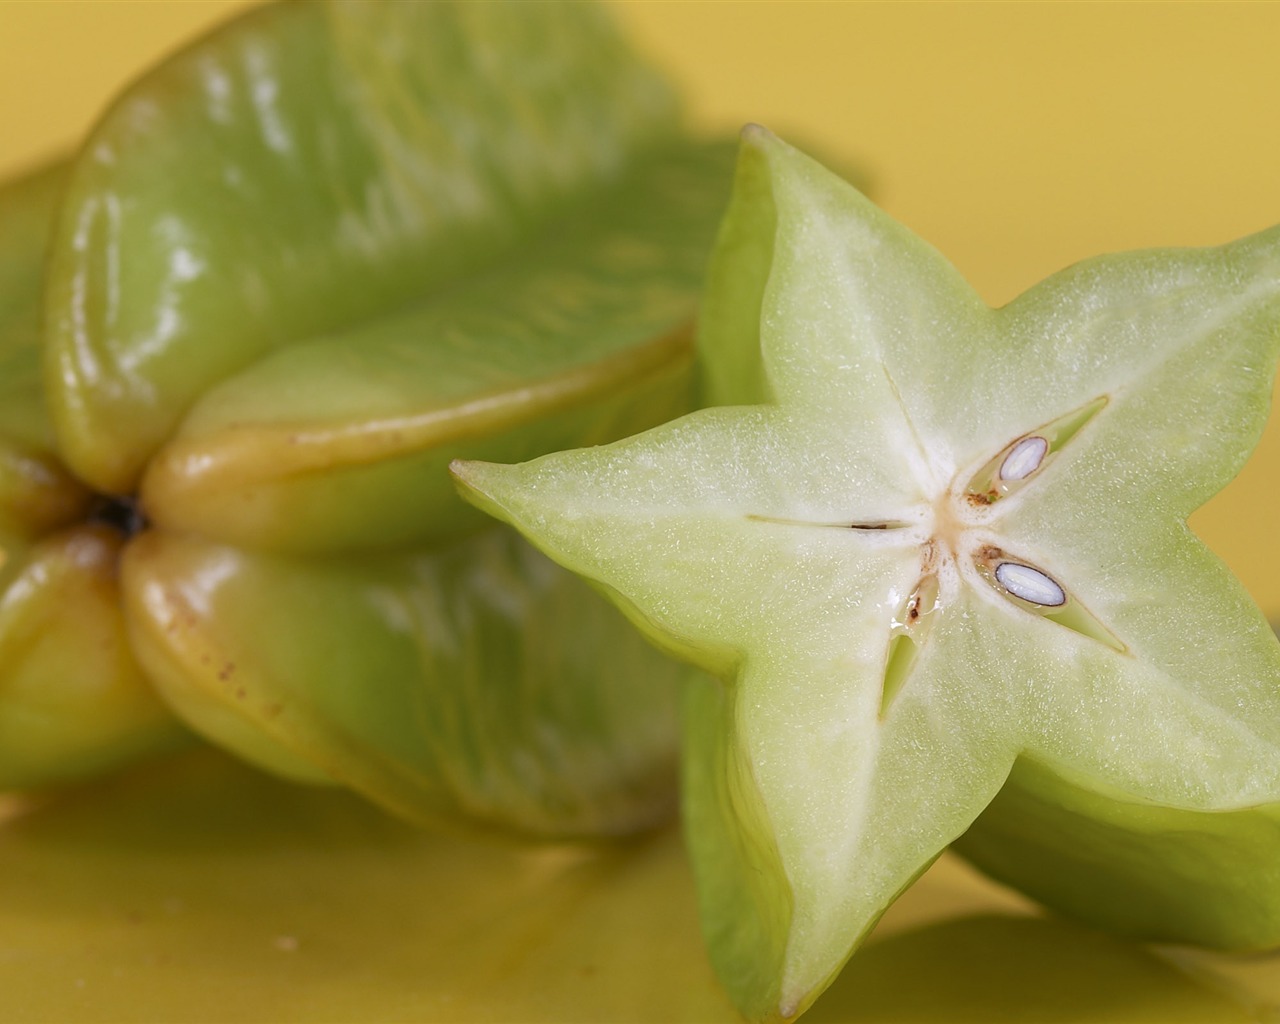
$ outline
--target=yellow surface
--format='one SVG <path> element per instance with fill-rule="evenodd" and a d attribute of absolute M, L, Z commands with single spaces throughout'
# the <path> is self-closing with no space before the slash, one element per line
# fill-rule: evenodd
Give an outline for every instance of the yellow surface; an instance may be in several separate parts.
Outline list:
<path fill-rule="evenodd" d="M 132 783 L 25 816 L 0 838 L 0 1020 L 566 1019 L 566 1004 L 583 1018 L 661 1019 L 658 1007 L 685 1006 L 691 1020 L 724 1012 L 692 933 L 691 894 L 674 839 L 578 870 L 571 859 L 517 864 L 510 854 L 416 837 L 335 795 L 304 794 L 296 805 L 283 789 L 243 790 L 244 772 L 201 761 L 170 776 Z M 1001 303 L 1051 271 L 1094 252 L 1157 245 L 1217 243 L 1280 221 L 1279 4 L 627 3 L 616 5 L 641 42 L 685 84 L 697 123 L 721 128 L 752 120 L 869 171 L 878 201 L 950 256 L 990 302 Z M 1081 1021 L 1238 1019 L 1243 1005 L 1280 1007 L 1280 963 L 1190 960 L 1210 977 L 1200 985 L 1145 950 L 1020 915 L 1010 900 L 946 862 L 888 918 L 890 936 L 861 956 L 812 1019 L 862 1019 L 1010 1021 L 1037 1015 Z M 111 91 L 179 41 L 243 3 L 45 3 L 0 1 L 0 176 L 74 143 Z M 1273 422 L 1260 453 L 1238 481 L 1195 522 L 1270 612 L 1280 613 L 1280 422 Z M 649 986 L 694 985 L 679 1003 L 645 1002 Z M 284 822 L 265 838 L 246 823 L 262 812 Z M 528 883 L 544 871 L 550 890 Z"/>
<path fill-rule="evenodd" d="M 714 981 L 698 935 L 692 882 L 675 832 L 607 850 L 512 846 L 436 837 L 393 822 L 353 796 L 279 783 L 204 751 L 167 767 L 106 782 L 9 821 L 0 844 L 0 1021 L 11 1024 L 90 1024 L 133 1021 L 161 1024 L 230 1024 L 438 1022 L 442 1024 L 733 1024 L 737 1017 Z M 805 1017 L 806 1024 L 921 1024 L 1027 1022 L 1110 1024 L 1242 1024 L 1280 997 L 1274 967 L 1201 956 L 1179 967 L 1169 957 L 1070 924 L 1030 916 L 1021 901 L 984 882 L 955 860 L 944 858 L 889 911 L 874 939 Z"/>

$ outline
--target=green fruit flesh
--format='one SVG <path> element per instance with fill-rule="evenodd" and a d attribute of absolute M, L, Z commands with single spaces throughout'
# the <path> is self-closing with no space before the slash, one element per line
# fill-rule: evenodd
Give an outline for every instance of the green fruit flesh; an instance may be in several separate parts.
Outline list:
<path fill-rule="evenodd" d="M 1280 802 L 1280 643 L 1237 581 L 1187 530 L 1184 519 L 1238 470 L 1263 428 L 1280 344 L 1280 228 L 1219 248 L 1107 256 L 1060 273 L 1002 310 L 989 310 L 941 257 L 820 167 L 759 129 L 749 129 L 708 297 L 703 366 L 708 395 L 724 403 L 620 443 L 508 467 L 466 462 L 455 467 L 463 492 L 613 596 L 652 639 L 724 678 L 722 710 L 693 716 L 688 821 L 713 959 L 742 1010 L 757 1018 L 794 1016 L 816 998 L 887 906 L 947 845 L 971 827 L 982 853 L 983 866 L 1079 916 L 1155 937 L 1252 946 L 1280 944 L 1280 882 L 1274 821 Z M 1143 808 L 1198 833 L 1170 846 L 1168 868 L 1139 877 L 1136 865 L 1159 850 Z M 1057 848 L 1080 820 L 1091 822 L 1114 870 Z M 1246 897 L 1215 879 L 1229 864 L 1258 890 L 1234 931 L 1221 924 Z M 758 309 L 759 367 L 744 370 L 732 337 Z M 1021 767 L 1000 798 L 1015 763 L 1045 767 L 1034 787 Z M 718 879 L 753 878 L 744 899 Z"/>

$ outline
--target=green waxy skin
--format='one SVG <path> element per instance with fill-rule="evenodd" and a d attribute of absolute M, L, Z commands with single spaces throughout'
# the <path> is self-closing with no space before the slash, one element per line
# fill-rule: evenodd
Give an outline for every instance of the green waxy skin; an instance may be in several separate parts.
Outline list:
<path fill-rule="evenodd" d="M 269 353 L 204 394 L 152 460 L 142 484 L 142 499 L 159 528 L 211 536 L 254 547 L 300 551 L 348 550 L 435 541 L 490 525 L 457 497 L 446 470 L 450 455 L 490 457 L 501 448 L 520 458 L 570 445 L 619 438 L 690 408 L 691 316 L 733 162 L 730 146 L 685 144 L 646 157 L 605 195 L 586 199 L 577 211 L 506 258 L 401 310 Z"/>
<path fill-rule="evenodd" d="M 629 832 L 667 819 L 675 812 L 677 695 L 683 668 L 656 655 L 609 604 L 509 531 L 489 530 L 444 548 L 324 557 L 259 553 L 162 533 L 143 535 L 130 546 L 123 565 L 125 599 L 138 658 L 158 691 L 191 723 L 272 772 L 304 781 L 338 780 L 409 820 L 431 825 L 451 821 L 479 822 L 543 834 L 608 835 Z"/>
<path fill-rule="evenodd" d="M 596 582 L 655 642 L 720 676 L 690 690 L 687 720 L 686 821 L 712 959 L 741 1010 L 755 1019 L 794 1018 L 823 990 L 894 898 L 959 836 L 975 862 L 1062 910 L 1146 937 L 1255 949 L 1280 942 L 1280 644 L 1237 581 L 1186 528 L 1186 517 L 1236 473 L 1263 428 L 1280 344 L 1280 228 L 1217 249 L 1146 252 L 1100 258 L 1061 272 L 1001 310 L 989 310 L 944 259 L 824 169 L 759 128 L 749 128 L 704 307 L 702 334 L 707 393 L 716 405 L 625 441 L 512 466 L 460 462 L 454 470 L 467 497 L 516 526 L 556 560 Z"/>
<path fill-rule="evenodd" d="M 56 201 L 65 176 L 66 166 L 56 165 L 34 171 L 0 189 L 0 223 L 5 226 L 4 244 L 0 246 L 0 517 L 0 530 L 27 538 L 81 518 L 91 498 L 90 492 L 67 472 L 56 455 L 53 431 L 43 400 L 40 377 L 39 290 Z"/>
<path fill-rule="evenodd" d="M 0 189 L 0 403 L 0 783 L 7 788 L 70 782 L 138 758 L 160 754 L 187 742 L 188 736 L 151 690 L 132 654 L 120 605 L 117 564 L 122 542 L 117 532 L 85 519 L 93 513 L 94 495 L 61 463 L 44 401 L 40 379 L 39 290 L 50 226 L 66 167 L 44 168 Z"/>
<path fill-rule="evenodd" d="M 619 36 L 602 8 L 583 4 L 335 4 L 268 5 L 230 23 L 143 77 L 112 105 L 70 164 L 0 194 L 0 469 L 0 787 L 37 786 L 86 775 L 191 737 L 179 724 L 293 780 L 350 785 L 396 813 L 421 822 L 468 822 L 560 835 L 620 834 L 649 826 L 675 808 L 678 666 L 657 654 L 590 588 L 458 499 L 445 467 L 457 455 L 511 460 L 631 434 L 691 408 L 695 307 L 732 171 L 733 145 L 683 136 L 673 91 Z"/>
<path fill-rule="evenodd" d="M 118 100 L 90 136 L 71 172 L 56 238 L 47 302 L 50 403 L 64 457 L 78 475 L 109 494 L 134 490 L 149 459 L 209 387 L 285 345 L 355 327 L 371 328 L 415 301 L 456 288 L 549 228 L 590 190 L 604 188 L 644 153 L 676 141 L 673 94 L 662 80 L 630 53 L 601 11 L 479 4 L 375 5 L 337 2 L 270 5 L 225 28 L 214 45 L 200 45 L 168 62 Z"/>

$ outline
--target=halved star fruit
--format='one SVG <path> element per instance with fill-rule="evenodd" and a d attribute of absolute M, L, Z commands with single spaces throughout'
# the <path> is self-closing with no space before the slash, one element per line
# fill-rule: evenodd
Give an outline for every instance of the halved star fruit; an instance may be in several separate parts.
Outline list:
<path fill-rule="evenodd" d="M 69 166 L 0 195 L 0 788 L 41 785 L 91 773 L 185 737 L 165 705 L 197 732 L 289 778 L 345 783 L 413 820 L 473 820 L 555 833 L 618 833 L 646 827 L 675 809 L 678 667 L 654 652 L 591 589 L 458 499 L 445 468 L 453 455 L 512 459 L 628 435 L 691 408 L 694 310 L 732 170 L 732 145 L 683 135 L 674 94 L 596 5 L 357 4 L 266 5 L 221 28 L 141 78 L 112 105 Z"/>
<path fill-rule="evenodd" d="M 942 257 L 823 168 L 762 130 L 745 131 L 736 187 L 703 311 L 703 344 L 711 407 L 618 443 L 509 466 L 463 462 L 454 469 L 466 494 L 613 597 L 651 639 L 720 677 L 689 690 L 685 810 L 711 956 L 740 1008 L 752 1018 L 794 1018 L 824 989 L 891 901 L 955 839 L 983 867 L 1064 911 L 1146 937 L 1253 949 L 1280 943 L 1280 643 L 1239 583 L 1186 526 L 1187 516 L 1235 474 L 1263 429 L 1280 341 L 1280 228 L 1215 249 L 1144 252 L 1093 259 L 1054 276 L 1003 309 L 990 310 Z"/>

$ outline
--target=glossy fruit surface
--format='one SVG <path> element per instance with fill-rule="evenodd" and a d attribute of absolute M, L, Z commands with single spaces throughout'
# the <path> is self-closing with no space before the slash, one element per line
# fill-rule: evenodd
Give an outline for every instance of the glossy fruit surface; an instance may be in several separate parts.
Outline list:
<path fill-rule="evenodd" d="M 510 467 L 462 462 L 456 471 L 466 494 L 610 594 L 651 639 L 722 678 L 690 690 L 686 816 L 713 960 L 741 1009 L 753 1018 L 794 1017 L 816 998 L 892 900 L 951 842 L 967 832 L 978 862 L 1066 911 L 1149 937 L 1258 949 L 1280 942 L 1280 643 L 1240 586 L 1186 528 L 1185 518 L 1237 472 L 1264 425 L 1280 342 L 1280 228 L 1213 250 L 1169 250 L 1103 257 L 1063 271 L 1001 310 L 989 310 L 941 257 L 824 169 L 760 129 L 749 128 L 702 320 L 708 395 L 720 404 L 623 442 Z M 740 358 L 745 343 L 758 343 L 758 360 Z"/>
<path fill-rule="evenodd" d="M 693 312 L 731 170 L 731 147 L 682 135 L 674 93 L 593 5 L 291 3 L 266 6 L 230 23 L 145 75 L 112 105 L 68 166 L 16 184 L 0 196 L 0 491 L 0 786 L 59 783 L 183 741 L 186 725 L 257 763 L 298 780 L 345 783 L 415 821 L 470 820 L 555 833 L 629 832 L 670 814 L 674 799 L 677 674 L 587 587 L 458 501 L 444 467 L 454 455 L 512 458 L 623 436 L 690 408 Z"/>
<path fill-rule="evenodd" d="M 102 503 L 62 465 L 45 407 L 40 372 L 40 290 L 50 224 L 67 168 L 48 167 L 0 190 L 0 222 L 5 228 L 0 246 L 0 777 L 5 788 L 47 785 L 97 773 L 121 762 L 166 751 L 184 742 L 185 734 L 148 687 L 132 656 L 117 598 L 117 562 L 123 542 L 117 531 L 95 520 Z"/>

